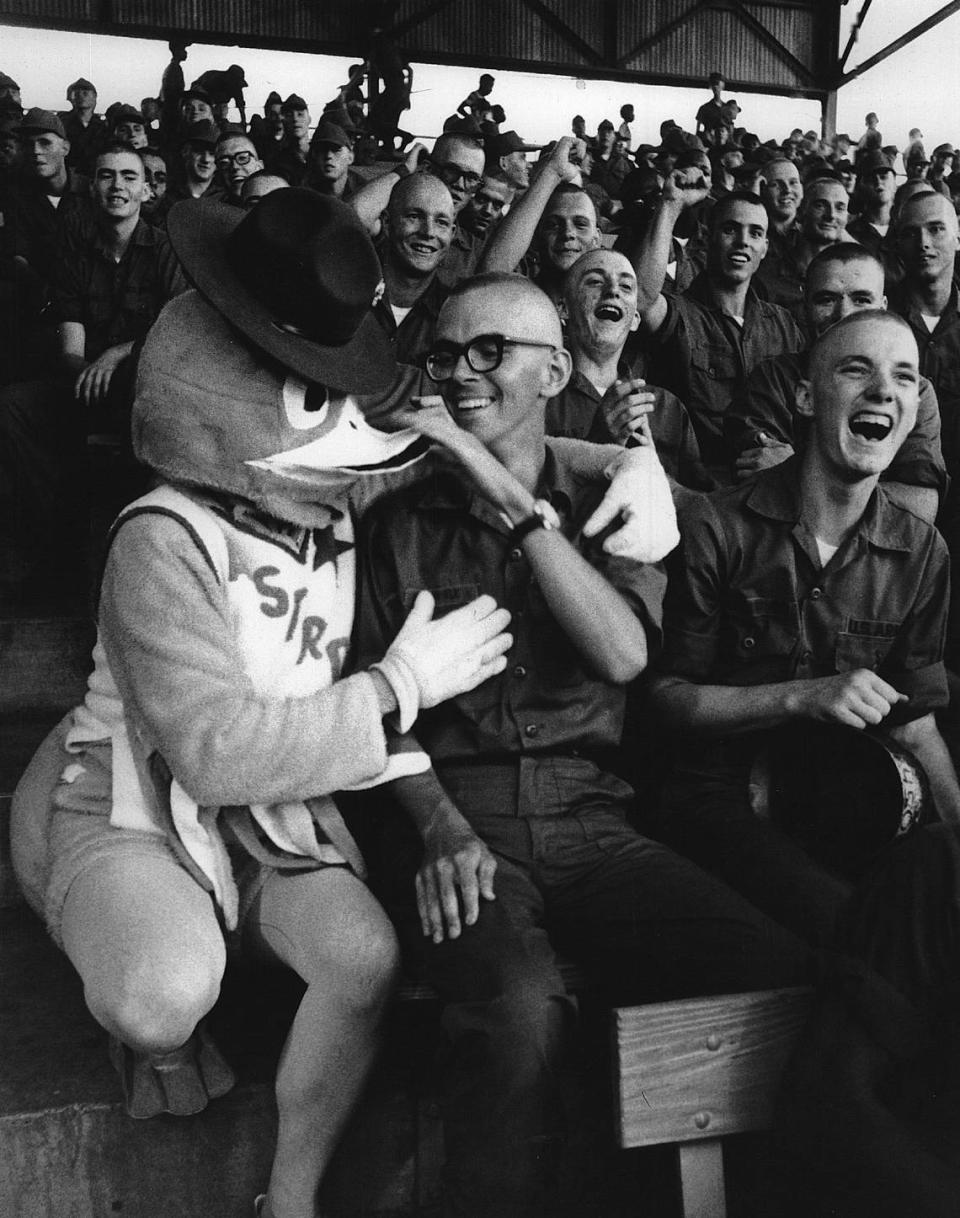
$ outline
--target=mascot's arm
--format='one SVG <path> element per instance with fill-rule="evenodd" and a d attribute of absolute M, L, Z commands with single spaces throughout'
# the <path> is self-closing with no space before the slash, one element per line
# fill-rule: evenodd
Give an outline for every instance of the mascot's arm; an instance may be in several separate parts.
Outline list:
<path fill-rule="evenodd" d="M 110 666 L 129 715 L 149 746 L 160 753 L 183 788 L 200 805 L 272 803 L 318 795 L 368 780 L 382 771 L 388 758 L 375 686 L 368 672 L 358 673 L 312 695 L 282 699 L 257 693 L 248 679 L 230 627 L 221 585 L 201 546 L 176 519 L 151 512 L 128 520 L 117 533 L 108 557 L 101 594 L 100 633 Z"/>

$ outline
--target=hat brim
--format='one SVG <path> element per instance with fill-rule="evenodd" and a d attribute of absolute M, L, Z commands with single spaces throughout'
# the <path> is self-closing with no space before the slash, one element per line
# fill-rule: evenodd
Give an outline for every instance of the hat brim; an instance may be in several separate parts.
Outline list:
<path fill-rule="evenodd" d="M 235 328 L 261 350 L 304 379 L 359 393 L 376 393 L 394 383 L 398 368 L 386 335 L 371 310 L 364 317 L 354 336 L 344 345 L 325 345 L 284 329 L 278 318 L 253 295 L 231 268 L 227 256 L 227 240 L 245 215 L 237 208 L 202 200 L 183 200 L 172 207 L 167 219 L 168 237 L 188 277 L 204 298 Z"/>

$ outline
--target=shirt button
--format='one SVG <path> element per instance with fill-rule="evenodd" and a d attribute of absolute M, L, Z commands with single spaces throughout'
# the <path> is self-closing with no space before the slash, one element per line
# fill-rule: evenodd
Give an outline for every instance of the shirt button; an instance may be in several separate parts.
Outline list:
<path fill-rule="evenodd" d="M 812 651 L 807 650 L 802 653 L 801 658 L 801 663 L 808 664 L 812 659 Z"/>
<path fill-rule="evenodd" d="M 527 669 L 521 664 L 517 664 L 513 670 L 513 675 L 518 678 L 524 678 L 527 674 Z"/>
<path fill-rule="evenodd" d="M 522 557 L 522 550 L 519 548 L 514 548 L 510 550 L 509 556 L 511 561 L 519 561 Z"/>
<path fill-rule="evenodd" d="M 756 640 L 751 636 L 746 636 L 743 641 L 743 647 L 746 649 L 751 649 L 756 645 Z"/>
<path fill-rule="evenodd" d="M 527 724 L 524 728 L 524 733 L 527 737 L 532 739 L 537 737 L 539 730 L 537 724 Z"/>
<path fill-rule="evenodd" d="M 815 600 L 819 600 L 823 594 L 822 589 L 818 587 L 814 587 L 810 593 L 811 599 Z"/>

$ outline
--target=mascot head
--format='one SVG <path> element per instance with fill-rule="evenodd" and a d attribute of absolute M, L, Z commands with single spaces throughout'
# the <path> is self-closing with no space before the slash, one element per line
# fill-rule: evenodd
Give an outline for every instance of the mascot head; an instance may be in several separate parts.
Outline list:
<path fill-rule="evenodd" d="M 170 481 L 236 494 L 284 518 L 299 519 L 298 506 L 327 502 L 362 475 L 402 467 L 424 454 L 426 444 L 411 431 L 381 431 L 373 424 L 387 417 L 411 391 L 410 377 L 400 376 L 384 333 L 370 310 L 383 289 L 379 262 L 370 239 L 353 210 L 334 198 L 292 188 L 268 195 L 247 214 L 218 203 L 188 202 L 171 209 L 168 225 L 171 242 L 196 290 L 171 300 L 150 331 L 139 361 L 132 438 L 137 457 Z"/>

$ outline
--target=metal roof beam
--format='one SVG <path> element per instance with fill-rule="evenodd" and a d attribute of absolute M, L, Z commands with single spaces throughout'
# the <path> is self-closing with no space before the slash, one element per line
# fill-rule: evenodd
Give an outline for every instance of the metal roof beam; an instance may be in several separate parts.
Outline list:
<path fill-rule="evenodd" d="M 856 42 L 872 3 L 872 0 L 864 0 L 864 3 L 852 25 L 846 46 L 838 62 L 837 69 L 837 75 L 841 75 Z"/>
<path fill-rule="evenodd" d="M 699 10 L 708 6 L 711 0 L 694 0 L 690 7 L 669 22 L 645 37 L 628 52 L 617 59 L 616 67 L 623 68 L 633 58 L 658 42 L 684 24 Z"/>
<path fill-rule="evenodd" d="M 591 63 L 602 67 L 604 63 L 603 56 L 593 47 L 585 41 L 540 0 L 522 0 L 522 3 L 542 20 L 544 24 L 560 37 L 568 45 Z"/>
<path fill-rule="evenodd" d="M 812 83 L 817 83 L 815 75 L 810 68 L 795 57 L 743 4 L 740 0 L 729 0 L 729 5 L 732 10 L 738 13 L 756 36 L 769 47 L 782 62 L 803 78 Z"/>
<path fill-rule="evenodd" d="M 949 17 L 960 11 L 960 0 L 951 0 L 945 6 L 922 22 L 853 69 L 843 75 L 838 83 L 842 85 L 858 77 L 941 23 Z"/>

